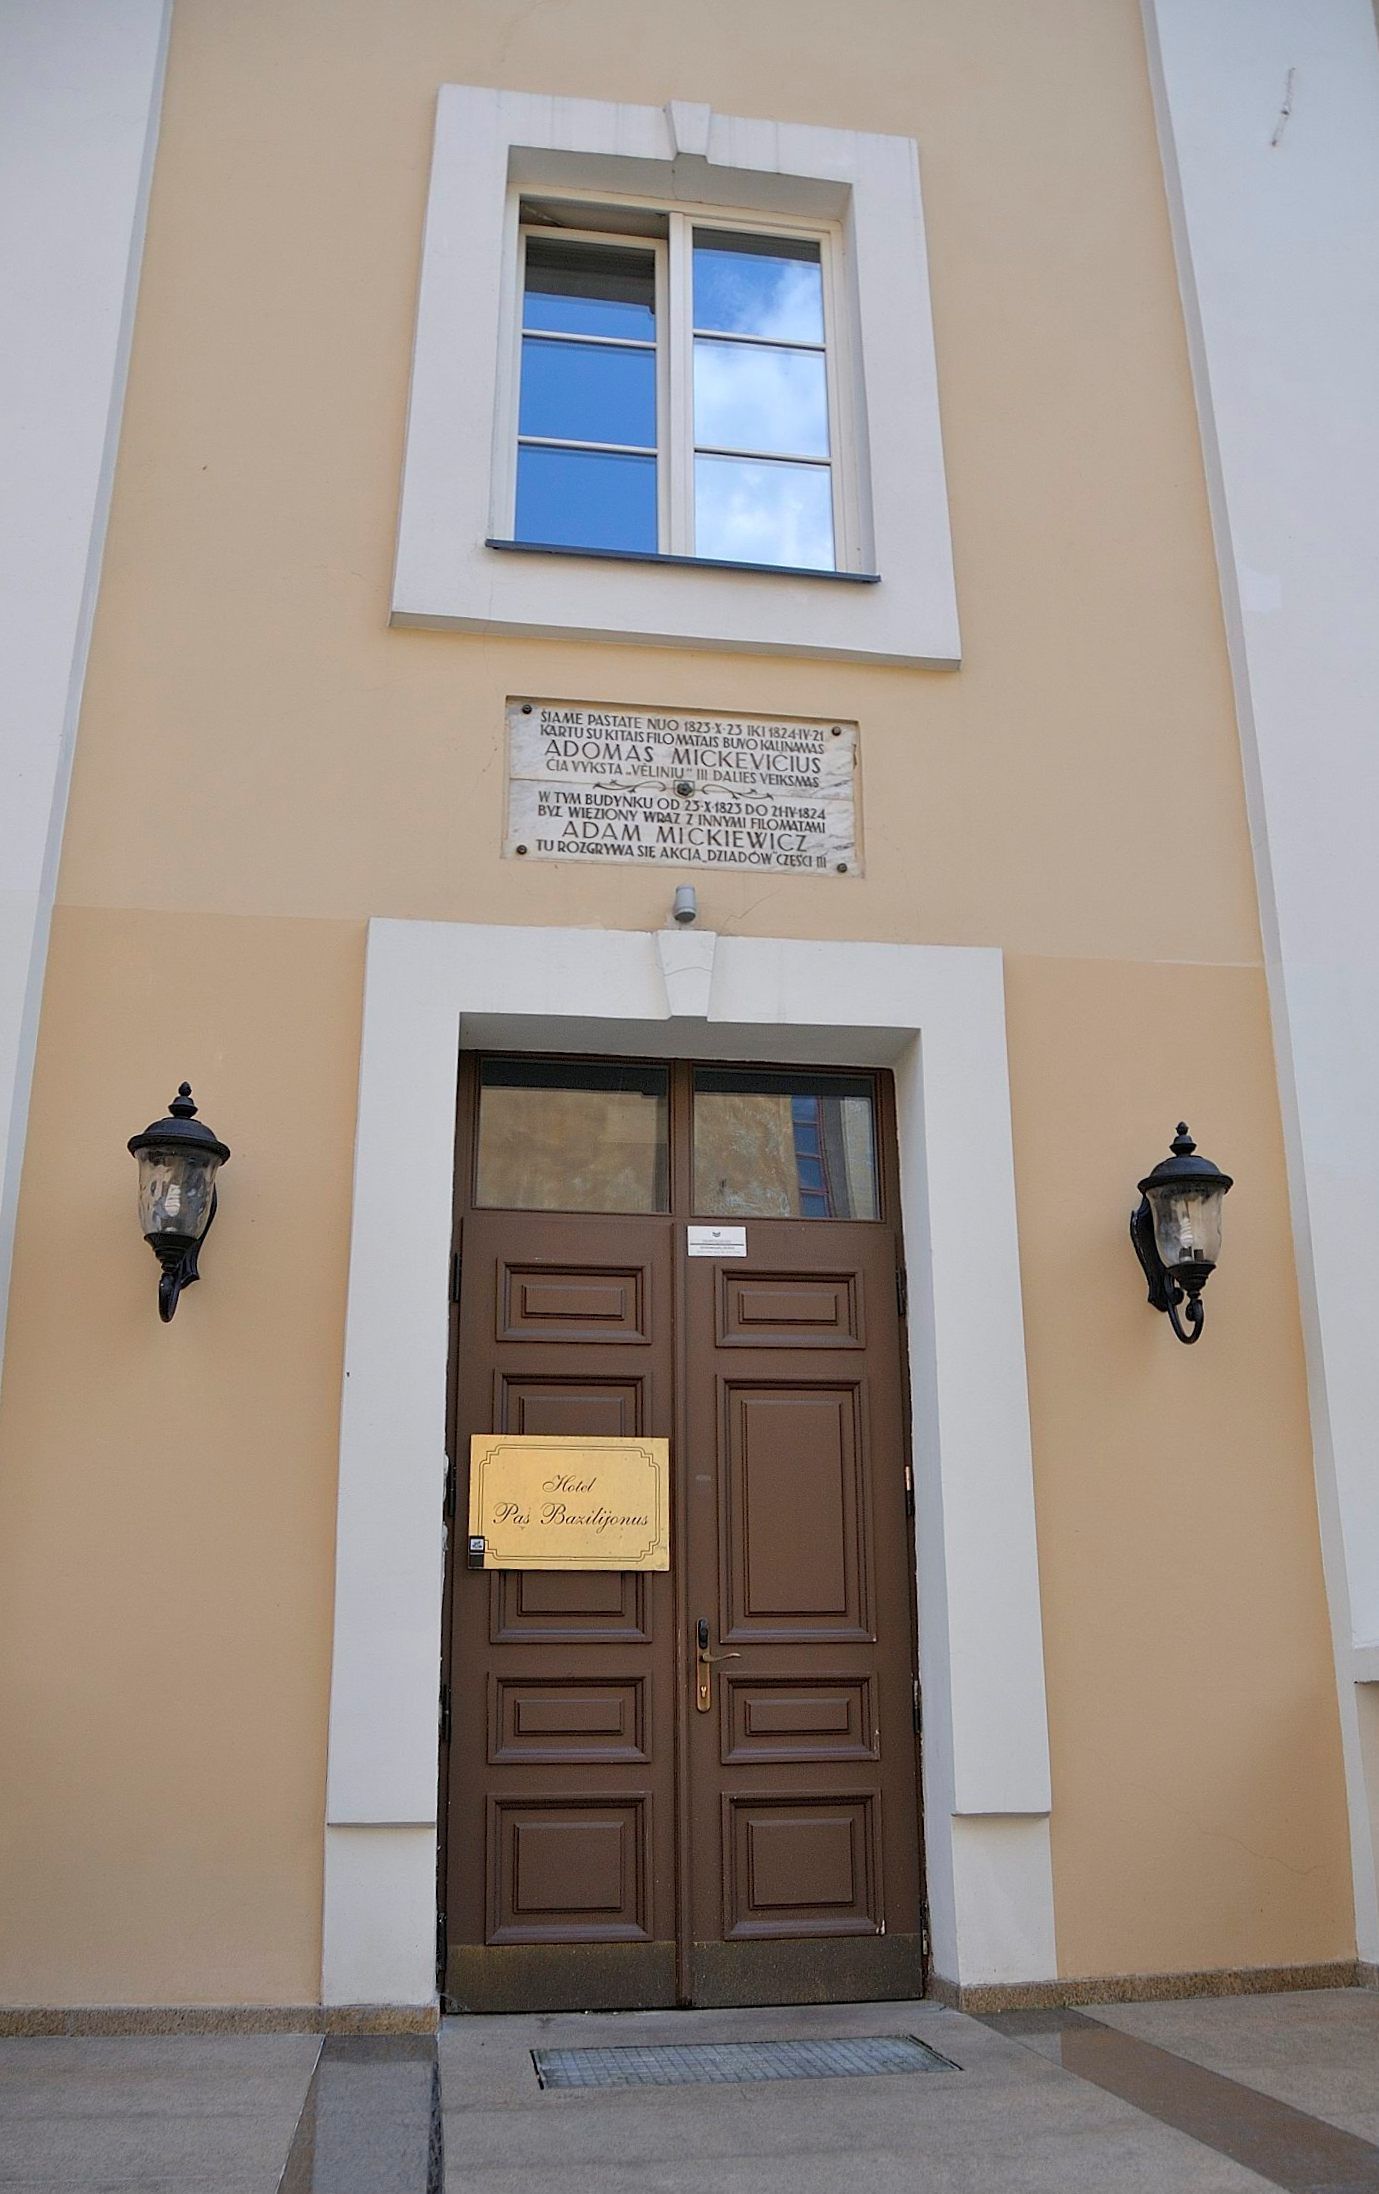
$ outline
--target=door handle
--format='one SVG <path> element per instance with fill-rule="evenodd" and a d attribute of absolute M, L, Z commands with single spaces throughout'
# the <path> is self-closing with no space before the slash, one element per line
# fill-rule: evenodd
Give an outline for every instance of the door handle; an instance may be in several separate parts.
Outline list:
<path fill-rule="evenodd" d="M 734 1649 L 716 1652 L 711 1651 L 709 1645 L 710 1630 L 707 1618 L 700 1617 L 697 1624 L 696 1670 L 696 1709 L 701 1712 L 709 1712 L 712 1705 L 712 1666 L 716 1662 L 732 1658 L 742 1658 L 741 1652 Z"/>

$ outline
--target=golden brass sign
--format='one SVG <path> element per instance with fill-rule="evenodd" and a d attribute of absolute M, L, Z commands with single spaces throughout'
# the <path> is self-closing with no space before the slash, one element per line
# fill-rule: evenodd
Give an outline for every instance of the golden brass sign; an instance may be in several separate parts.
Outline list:
<path fill-rule="evenodd" d="M 552 1570 L 667 1570 L 669 1566 L 669 1442 L 664 1439 L 487 1434 L 471 1439 L 469 1519 L 470 1540 L 483 1539 L 483 1568 Z"/>

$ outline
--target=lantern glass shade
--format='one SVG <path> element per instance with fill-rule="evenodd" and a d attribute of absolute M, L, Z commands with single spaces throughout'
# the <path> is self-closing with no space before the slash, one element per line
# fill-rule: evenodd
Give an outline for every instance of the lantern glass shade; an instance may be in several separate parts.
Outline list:
<path fill-rule="evenodd" d="M 1152 1213 L 1156 1247 L 1163 1266 L 1170 1272 L 1187 1265 L 1216 1265 L 1221 1251 L 1224 1194 L 1228 1183 L 1221 1179 L 1179 1179 L 1144 1188 Z"/>
<path fill-rule="evenodd" d="M 180 1236 L 191 1242 L 200 1240 L 210 1219 L 212 1191 L 221 1160 L 213 1151 L 167 1148 L 146 1148 L 138 1153 L 138 1191 L 141 1231 L 146 1235 Z"/>

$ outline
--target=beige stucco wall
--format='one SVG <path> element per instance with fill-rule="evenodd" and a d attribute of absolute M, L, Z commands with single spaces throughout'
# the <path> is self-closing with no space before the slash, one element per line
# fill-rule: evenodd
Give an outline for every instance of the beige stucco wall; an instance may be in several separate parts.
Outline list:
<path fill-rule="evenodd" d="M 1352 1947 L 1344 1810 L 1257 915 L 1200 460 L 1135 0 L 864 0 L 844 18 L 820 0 L 757 0 L 730 12 L 594 0 L 565 5 L 179 0 L 117 486 L 76 767 L 33 1110 L 0 1442 L 0 1660 L 21 1768 L 0 1791 L 10 1882 L 0 2000 L 312 2000 L 316 1994 L 333 1491 L 363 930 L 367 915 L 655 927 L 677 876 L 500 861 L 503 698 L 508 692 L 858 719 L 867 876 L 843 883 L 694 872 L 706 924 L 727 932 L 1002 944 L 1010 954 L 1010 1030 L 1055 1781 L 1054 1841 L 1060 1964 L 1070 1974 L 1344 1957 Z M 432 107 L 444 79 L 719 108 L 917 136 L 922 152 L 965 664 L 958 674 L 389 631 L 387 603 Z M 1238 1182 L 1203 1348 L 1187 1357 L 1148 1310 L 1122 1231 L 1135 1176 L 1162 1153 L 1180 1108 Z M 204 1283 L 164 1332 L 122 1145 L 188 1075 L 234 1155 Z"/>
<path fill-rule="evenodd" d="M 1072 1975 L 1248 1967 L 1353 1955 L 1348 1858 L 1290 1242 L 1263 970 L 1011 958 L 1006 965 L 1016 1152 L 1050 1712 L 1055 1890 L 1060 1970 Z M 1226 1260 L 1207 1293 L 1207 1332 L 1188 1354 L 1149 1310 L 1123 1232 L 1133 1194 L 1129 1149 L 1157 1152 L 1173 1090 L 1190 1090 L 1204 1148 L 1237 1177 L 1226 1207 Z"/>
<path fill-rule="evenodd" d="M 0 1721 L 6 1770 L 0 1784 L 0 2001 L 23 2003 L 313 2002 L 319 1993 L 321 1848 L 333 1569 L 334 1476 L 364 938 L 355 924 L 65 910 L 55 926 L 11 1319 L 0 1458 Z M 121 1143 L 160 1111 L 188 1072 L 233 1151 L 202 1281 L 166 1329 L 156 1316 L 157 1265 L 131 1229 L 133 1166 Z"/>

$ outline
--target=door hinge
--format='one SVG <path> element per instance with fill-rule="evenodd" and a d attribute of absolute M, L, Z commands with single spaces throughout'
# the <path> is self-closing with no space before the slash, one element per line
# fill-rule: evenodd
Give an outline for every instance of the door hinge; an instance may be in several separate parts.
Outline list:
<path fill-rule="evenodd" d="M 442 1682 L 440 1686 L 438 1710 L 438 1721 L 441 1743 L 446 1744 L 450 1743 L 451 1729 L 451 1689 L 448 1683 Z"/>
<path fill-rule="evenodd" d="M 911 1464 L 906 1462 L 904 1470 L 905 1510 L 907 1518 L 913 1518 L 915 1514 L 915 1494 L 913 1468 Z"/>
<path fill-rule="evenodd" d="M 454 1250 L 451 1256 L 449 1299 L 452 1304 L 458 1305 L 460 1300 L 461 1259 L 459 1250 Z"/>
<path fill-rule="evenodd" d="M 922 1730 L 922 1711 L 920 1681 L 916 1675 L 913 1682 L 913 1726 L 916 1734 L 920 1734 Z"/>
<path fill-rule="evenodd" d="M 908 1307 L 908 1286 L 906 1269 L 902 1264 L 896 1267 L 896 1296 L 898 1315 L 903 1320 L 907 1317 Z"/>

